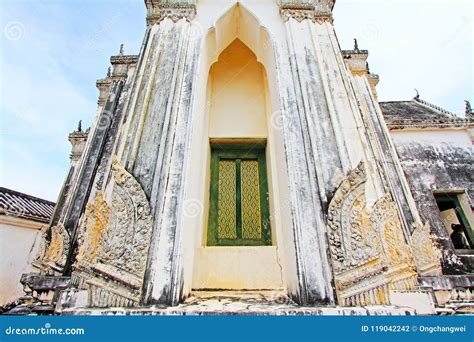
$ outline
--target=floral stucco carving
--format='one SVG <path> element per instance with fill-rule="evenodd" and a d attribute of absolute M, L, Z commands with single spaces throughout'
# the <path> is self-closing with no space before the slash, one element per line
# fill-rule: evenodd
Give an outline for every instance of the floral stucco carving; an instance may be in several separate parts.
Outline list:
<path fill-rule="evenodd" d="M 414 256 L 414 261 L 420 274 L 426 276 L 440 275 L 442 271 L 440 262 L 441 254 L 440 250 L 437 248 L 433 242 L 433 237 L 431 234 L 429 225 L 427 222 L 425 225 L 417 224 L 411 238 L 411 245 Z"/>
<path fill-rule="evenodd" d="M 325 11 L 317 11 L 313 9 L 309 8 L 282 7 L 280 10 L 280 14 L 284 21 L 288 21 L 290 18 L 300 22 L 304 20 L 310 20 L 317 23 L 322 24 L 326 22 L 332 23 L 333 21 L 332 13 Z"/>
<path fill-rule="evenodd" d="M 101 262 L 116 266 L 121 269 L 141 277 L 145 270 L 146 262 L 153 224 L 148 201 L 144 192 L 140 185 L 131 174 L 130 174 L 123 168 L 115 157 L 112 164 L 112 171 L 115 182 L 115 186 L 112 194 L 111 213 L 110 221 L 102 233 L 98 258 Z"/>
<path fill-rule="evenodd" d="M 43 258 L 43 262 L 48 263 L 52 262 L 59 266 L 64 267 L 69 251 L 70 238 L 68 233 L 62 224 L 55 225 L 51 229 L 51 238 Z"/>
<path fill-rule="evenodd" d="M 99 245 L 101 235 L 109 220 L 110 208 L 106 201 L 102 192 L 98 192 L 94 202 L 86 204 L 85 219 L 82 225 L 85 227 L 80 230 L 85 232 L 81 238 L 79 252 L 77 258 L 78 262 L 84 262 L 91 263 L 95 262 Z"/>
<path fill-rule="evenodd" d="M 371 221 L 374 227 L 382 238 L 385 252 L 385 256 L 391 265 L 397 265 L 401 263 L 413 264 L 413 258 L 409 246 L 404 237 L 400 220 L 398 214 L 398 209 L 390 194 L 386 194 L 377 201 L 372 210 L 371 215 Z"/>
<path fill-rule="evenodd" d="M 90 306 L 110 306 L 116 303 L 125 303 L 129 306 L 139 305 L 141 298 L 141 292 L 153 226 L 153 221 L 148 200 L 142 188 L 135 178 L 119 163 L 118 159 L 114 156 L 111 167 L 113 182 L 110 205 L 106 202 L 103 193 L 98 192 L 93 204 L 88 205 L 84 222 L 86 228 L 81 244 L 76 266 L 76 272 L 72 274 L 77 283 L 91 291 Z"/>
<path fill-rule="evenodd" d="M 411 251 L 404 238 L 396 204 L 388 193 L 380 198 L 371 209 L 367 208 L 365 197 L 365 187 L 367 178 L 364 164 L 362 161 L 343 181 L 336 192 L 329 206 L 327 224 L 331 258 L 335 275 L 336 291 L 340 305 L 389 304 L 389 291 L 393 289 L 407 290 L 414 288 L 416 281 Z"/>
<path fill-rule="evenodd" d="M 362 161 L 357 168 L 351 172 L 341 184 L 331 202 L 328 213 L 328 234 L 331 254 L 333 258 L 333 266 L 336 272 L 341 272 L 349 268 L 353 268 L 374 257 L 374 248 L 367 243 L 366 234 L 366 229 L 364 224 L 367 220 L 366 204 L 364 197 L 364 191 L 366 179 L 365 167 Z"/>
<path fill-rule="evenodd" d="M 193 20 L 196 14 L 196 7 L 193 5 L 180 5 L 175 4 L 167 6 L 159 6 L 152 9 L 152 13 L 147 16 L 147 25 L 159 24 L 163 20 L 167 18 L 171 19 L 174 23 L 184 18 L 189 21 Z"/>

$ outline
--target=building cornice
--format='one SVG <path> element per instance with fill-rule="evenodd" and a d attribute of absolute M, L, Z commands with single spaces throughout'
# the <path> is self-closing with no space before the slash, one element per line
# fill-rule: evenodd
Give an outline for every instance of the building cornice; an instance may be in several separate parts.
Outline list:
<path fill-rule="evenodd" d="M 145 2 L 147 9 L 147 26 L 158 24 L 166 18 L 171 19 L 174 23 L 184 18 L 189 21 L 193 20 L 196 14 L 196 8 L 195 1 L 168 1 L 146 0 Z"/>
<path fill-rule="evenodd" d="M 39 230 L 43 227 L 49 223 L 42 221 L 36 221 L 32 219 L 20 218 L 21 217 L 11 216 L 2 211 L 1 213 L 0 211 L 0 224 L 2 224 L 14 226 L 23 228 L 27 228 Z"/>
<path fill-rule="evenodd" d="M 110 61 L 112 65 L 117 64 L 128 64 L 126 65 L 132 64 L 136 64 L 138 61 L 139 56 L 137 55 L 113 55 L 115 56 L 111 56 Z"/>
<path fill-rule="evenodd" d="M 386 124 L 390 131 L 397 130 L 415 130 L 428 129 L 426 130 L 435 129 L 470 129 L 474 128 L 474 122 L 473 120 L 458 118 L 451 121 L 445 120 L 431 120 L 427 121 L 415 120 L 394 120 L 386 123 Z"/>
<path fill-rule="evenodd" d="M 310 1 L 292 0 L 280 0 L 279 3 L 280 10 L 280 14 L 284 21 L 288 21 L 290 18 L 300 22 L 304 20 L 310 20 L 317 23 L 322 24 L 326 22 L 333 23 L 332 9 L 334 6 L 334 1 L 330 0 L 316 3 L 315 1 L 311 2 Z"/>

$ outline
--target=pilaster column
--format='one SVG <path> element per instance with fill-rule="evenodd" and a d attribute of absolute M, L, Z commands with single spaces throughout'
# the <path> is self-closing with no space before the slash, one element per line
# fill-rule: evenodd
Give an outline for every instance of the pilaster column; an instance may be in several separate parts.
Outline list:
<path fill-rule="evenodd" d="M 83 131 L 81 126 L 81 122 L 80 120 L 78 127 L 74 132 L 70 133 L 68 139 L 72 146 L 71 152 L 70 156 L 71 162 L 74 165 L 79 161 L 84 151 L 88 135 L 88 131 Z"/>
<path fill-rule="evenodd" d="M 290 290 L 290 294 L 300 305 L 317 305 L 334 303 L 331 268 L 328 258 L 328 245 L 326 237 L 325 216 L 329 195 L 338 184 L 337 175 L 341 176 L 348 163 L 347 153 L 343 151 L 342 140 L 334 131 L 332 113 L 328 109 L 331 105 L 325 95 L 325 85 L 321 79 L 322 71 L 318 62 L 312 39 L 311 26 L 317 24 L 317 14 L 321 8 L 317 8 L 313 5 L 289 4 L 281 4 L 280 11 L 286 27 L 287 48 L 281 56 L 279 72 L 282 119 L 290 197 L 288 203 L 290 207 L 297 271 L 297 287 Z M 325 12 L 323 23 L 331 23 L 331 13 Z"/>
<path fill-rule="evenodd" d="M 358 99 L 362 117 L 365 124 L 369 138 L 369 143 L 376 159 L 381 168 L 381 172 L 384 185 L 386 191 L 391 193 L 397 204 L 399 211 L 406 240 L 409 241 L 410 237 L 416 225 L 421 226 L 421 221 L 408 185 L 387 127 L 380 108 L 377 101 L 377 95 L 375 90 L 375 86 L 379 80 L 378 75 L 370 73 L 367 62 L 368 54 L 368 50 L 359 50 L 357 40 L 355 40 L 355 45 L 353 50 L 346 50 L 342 51 L 346 65 L 350 73 L 351 79 L 355 93 Z"/>
<path fill-rule="evenodd" d="M 201 37 L 194 34 L 191 21 L 195 14 L 194 2 L 155 1 L 146 0 L 148 26 L 129 97 L 126 113 L 127 120 L 124 124 L 117 151 L 120 162 L 138 182 L 149 200 L 151 213 L 154 222 L 145 275 L 143 304 L 158 304 L 175 305 L 186 295 L 182 291 L 182 252 L 183 228 L 182 222 L 185 197 L 185 172 L 189 157 L 189 147 L 191 136 L 191 113 L 198 56 Z"/>

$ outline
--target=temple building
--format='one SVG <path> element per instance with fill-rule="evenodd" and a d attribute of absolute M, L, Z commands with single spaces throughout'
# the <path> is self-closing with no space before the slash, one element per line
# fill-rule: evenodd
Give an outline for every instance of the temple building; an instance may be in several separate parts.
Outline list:
<path fill-rule="evenodd" d="M 111 71 L 96 83 L 100 93 L 95 118 L 87 133 L 80 128 L 70 136 L 74 157 L 49 226 L 42 231 L 42 242 L 33 265 L 35 270 L 21 277 L 28 298 L 13 311 L 67 314 L 166 313 L 226 313 L 392 314 L 463 313 L 473 307 L 474 268 L 473 169 L 473 116 L 469 105 L 464 119 L 421 99 L 419 95 L 409 101 L 378 103 L 376 89 L 379 77 L 367 70 L 368 51 L 359 49 L 357 42 L 352 50 L 341 50 L 333 25 L 334 0 L 242 0 L 200 0 L 178 1 L 145 0 L 147 26 L 139 55 L 126 55 L 122 45 L 119 54 L 111 57 Z"/>
<path fill-rule="evenodd" d="M 0 187 L 0 313 L 12 307 L 17 299 L 23 295 L 23 287 L 20 282 L 22 274 L 32 271 L 31 263 L 37 252 L 39 242 L 38 235 L 41 230 L 47 228 L 48 224 L 53 212 L 55 204 L 49 201 L 16 191 L 2 187 Z"/>

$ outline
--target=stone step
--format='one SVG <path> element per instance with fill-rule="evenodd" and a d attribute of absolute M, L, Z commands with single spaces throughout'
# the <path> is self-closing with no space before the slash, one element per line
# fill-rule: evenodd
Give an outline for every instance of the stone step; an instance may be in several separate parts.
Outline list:
<path fill-rule="evenodd" d="M 76 308 L 64 309 L 60 314 L 69 315 L 282 315 L 289 316 L 312 315 L 342 315 L 346 316 L 355 315 L 415 315 L 415 309 L 388 306 L 344 307 L 333 306 L 315 307 L 305 307 L 299 306 L 287 296 L 285 291 L 277 289 L 275 290 L 253 291 L 195 291 L 181 304 L 175 307 L 155 306 L 139 308 Z"/>

